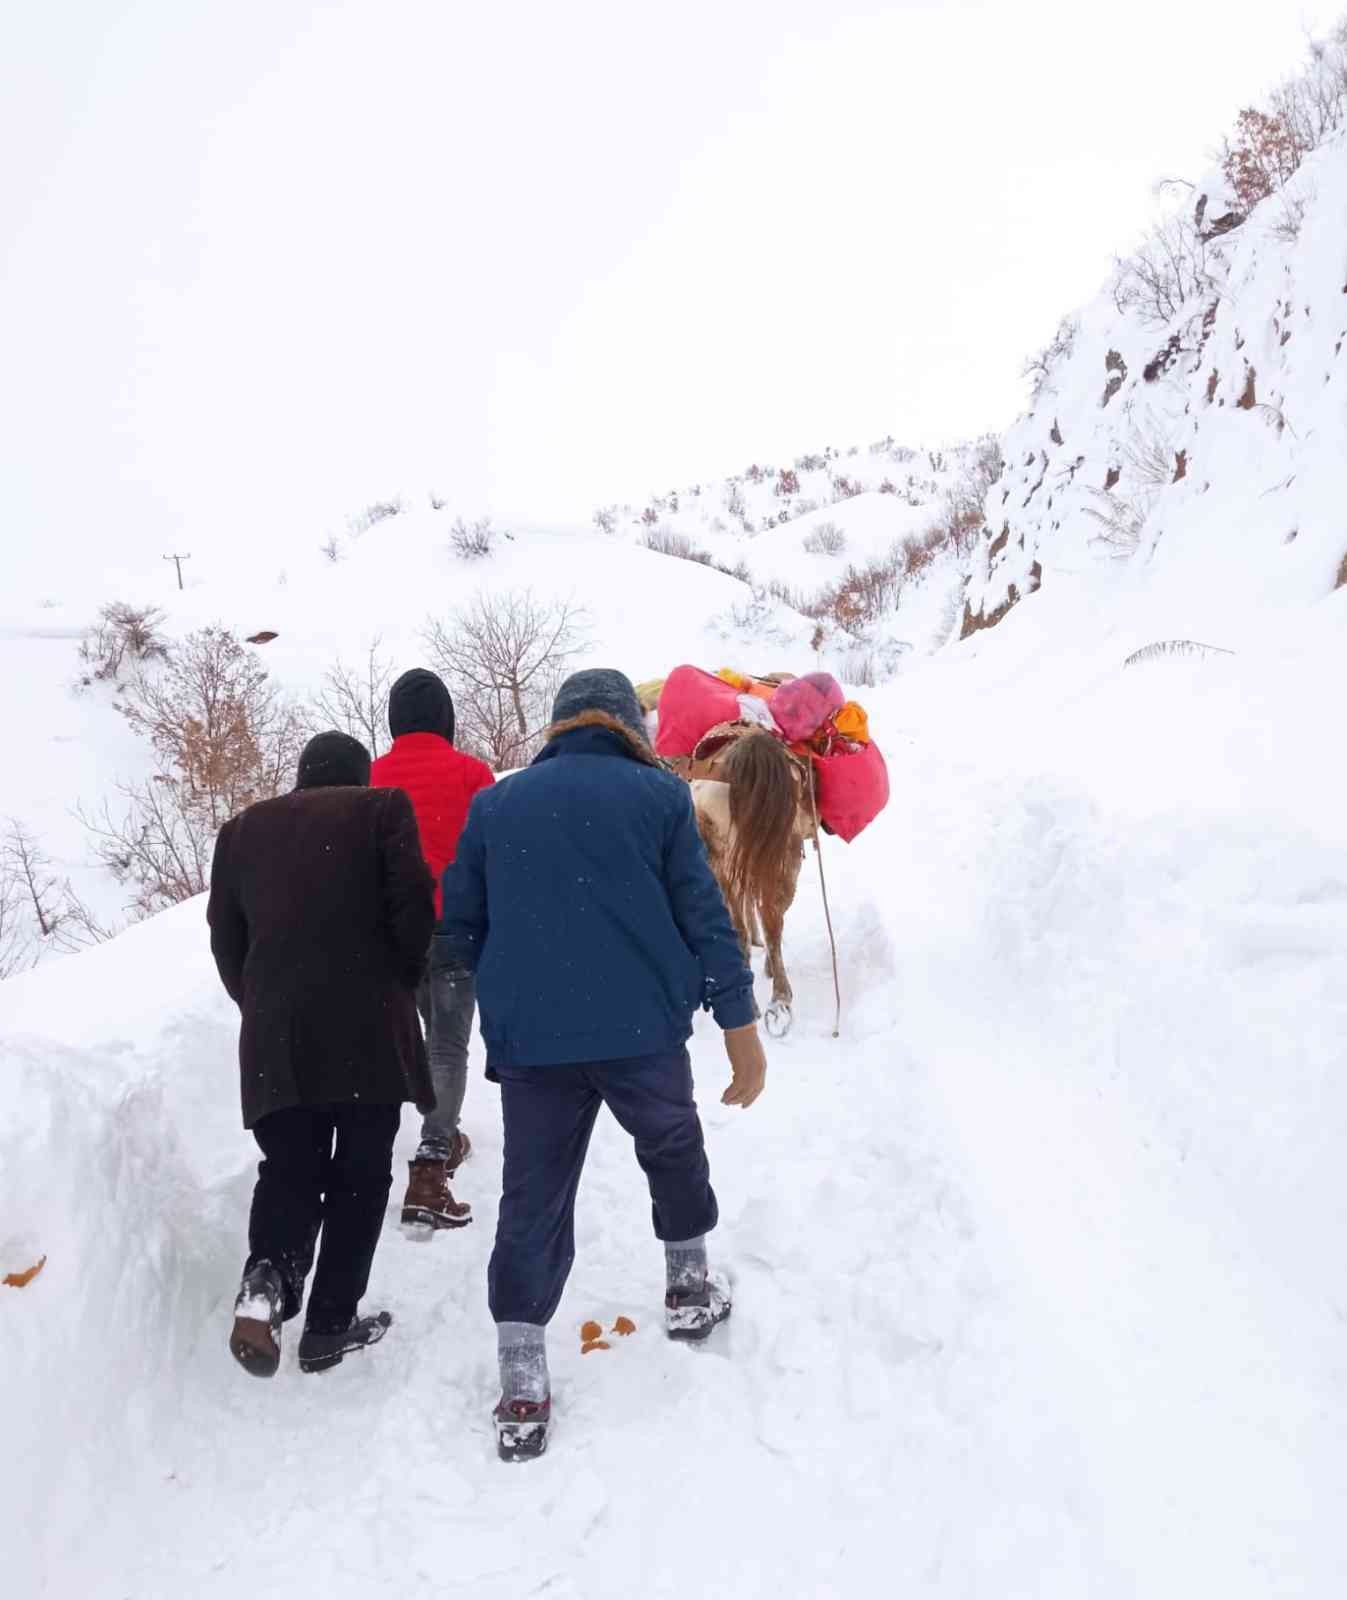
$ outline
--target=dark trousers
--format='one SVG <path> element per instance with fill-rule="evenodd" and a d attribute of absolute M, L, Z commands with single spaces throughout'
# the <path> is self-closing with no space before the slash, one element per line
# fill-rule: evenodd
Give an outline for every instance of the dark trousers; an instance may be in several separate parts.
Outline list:
<path fill-rule="evenodd" d="M 497 1234 L 488 1274 L 490 1308 L 495 1321 L 546 1324 L 555 1312 L 574 1259 L 574 1207 L 585 1156 L 600 1106 L 605 1104 L 634 1141 L 636 1156 L 649 1181 L 655 1236 L 664 1241 L 698 1238 L 716 1226 L 718 1212 L 694 1098 L 691 1067 L 685 1048 L 657 1055 L 595 1064 L 537 1067 L 498 1067 L 504 1124 L 504 1173 Z"/>
<path fill-rule="evenodd" d="M 350 1103 L 286 1108 L 262 1118 L 252 1131 L 262 1152 L 250 1215 L 248 1268 L 269 1261 L 283 1277 L 286 1319 L 298 1315 L 321 1227 L 322 1239 L 305 1325 L 316 1332 L 339 1332 L 348 1326 L 366 1289 L 390 1189 L 392 1149 L 400 1121 L 400 1106 Z"/>

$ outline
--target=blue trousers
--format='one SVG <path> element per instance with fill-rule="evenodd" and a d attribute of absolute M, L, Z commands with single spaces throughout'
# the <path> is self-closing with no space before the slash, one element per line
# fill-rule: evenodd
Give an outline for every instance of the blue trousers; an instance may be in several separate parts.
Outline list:
<path fill-rule="evenodd" d="M 498 1067 L 504 1123 L 504 1173 L 497 1233 L 488 1273 L 490 1310 L 496 1322 L 548 1323 L 556 1311 L 574 1259 L 574 1205 L 588 1145 L 600 1107 L 605 1104 L 634 1142 L 636 1156 L 649 1181 L 655 1237 L 671 1242 L 697 1238 L 713 1230 L 718 1218 L 687 1051 L 681 1049 L 656 1055 L 591 1064 L 537 1067 Z"/>

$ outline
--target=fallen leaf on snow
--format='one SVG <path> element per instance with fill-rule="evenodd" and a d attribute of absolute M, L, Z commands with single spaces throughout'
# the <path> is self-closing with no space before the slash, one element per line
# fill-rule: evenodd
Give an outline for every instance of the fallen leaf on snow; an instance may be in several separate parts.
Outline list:
<path fill-rule="evenodd" d="M 583 1344 L 601 1339 L 603 1330 L 597 1321 L 588 1320 L 582 1326 L 579 1333 Z"/>
<path fill-rule="evenodd" d="M 625 1337 L 636 1332 L 636 1323 L 624 1315 L 617 1318 L 612 1331 L 617 1334 Z"/>
<path fill-rule="evenodd" d="M 7 1274 L 3 1280 L 5 1286 L 20 1288 L 24 1287 L 29 1283 L 42 1271 L 47 1258 L 45 1254 L 36 1264 L 22 1271 Z"/>
<path fill-rule="evenodd" d="M 609 1343 L 601 1339 L 592 1339 L 585 1342 L 582 1346 L 582 1354 L 587 1354 L 596 1350 L 609 1350 L 611 1347 Z"/>

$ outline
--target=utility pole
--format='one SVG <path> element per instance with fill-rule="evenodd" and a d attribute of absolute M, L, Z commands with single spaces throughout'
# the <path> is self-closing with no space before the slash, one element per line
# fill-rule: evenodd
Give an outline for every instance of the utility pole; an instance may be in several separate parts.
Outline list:
<path fill-rule="evenodd" d="M 174 562 L 177 574 L 178 586 L 180 590 L 184 589 L 181 562 L 192 558 L 189 554 L 179 554 L 165 555 L 163 559 Z"/>

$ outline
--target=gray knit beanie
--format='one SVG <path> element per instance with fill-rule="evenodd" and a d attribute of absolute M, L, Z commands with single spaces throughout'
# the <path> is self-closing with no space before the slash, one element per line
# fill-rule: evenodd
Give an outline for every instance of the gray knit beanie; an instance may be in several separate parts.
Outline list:
<path fill-rule="evenodd" d="M 573 674 L 561 686 L 554 704 L 552 718 L 554 724 L 568 721 L 587 712 L 602 712 L 618 720 L 643 743 L 648 743 L 643 713 L 633 683 L 622 673 L 614 669 L 586 669 Z"/>

